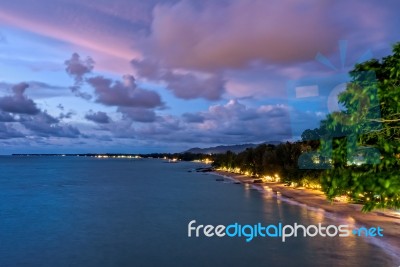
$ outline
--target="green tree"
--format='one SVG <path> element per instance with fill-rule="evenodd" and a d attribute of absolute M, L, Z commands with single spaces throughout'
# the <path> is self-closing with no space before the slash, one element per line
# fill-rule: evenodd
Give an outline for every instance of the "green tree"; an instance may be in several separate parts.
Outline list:
<path fill-rule="evenodd" d="M 350 73 L 352 80 L 348 85 L 345 91 L 338 96 L 339 102 L 345 107 L 346 111 L 329 114 L 321 125 L 333 139 L 333 168 L 325 172 L 322 179 L 322 187 L 330 199 L 343 194 L 349 194 L 353 199 L 365 202 L 363 210 L 369 211 L 375 208 L 400 208 L 400 174 L 399 170 L 400 148 L 400 43 L 393 46 L 393 54 L 378 60 L 374 59 L 357 65 Z M 358 154 L 369 160 L 370 164 L 358 166 L 349 164 L 349 159 L 355 158 Z"/>

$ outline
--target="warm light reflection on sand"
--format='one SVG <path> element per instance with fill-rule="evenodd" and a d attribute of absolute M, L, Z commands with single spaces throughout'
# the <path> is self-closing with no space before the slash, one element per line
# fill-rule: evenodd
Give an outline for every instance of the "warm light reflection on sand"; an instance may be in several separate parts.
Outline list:
<path fill-rule="evenodd" d="M 244 183 L 244 187 L 245 191 L 244 189 L 245 195 L 245 197 L 248 198 L 250 197 L 250 185 L 248 183 Z"/>
<path fill-rule="evenodd" d="M 281 198 L 281 194 L 278 190 L 276 193 L 276 197 L 278 210 L 280 220 L 284 220 L 284 216 L 283 215 L 281 201 L 280 196 Z"/>
<path fill-rule="evenodd" d="M 274 193 L 272 189 L 273 188 L 271 188 L 268 186 L 264 186 L 262 187 L 263 189 L 263 197 L 266 199 L 270 199 L 274 198 Z"/>
<path fill-rule="evenodd" d="M 324 210 L 320 208 L 318 208 L 315 212 L 315 218 L 316 218 L 318 222 L 322 222 L 325 218 L 325 210 Z"/>
<path fill-rule="evenodd" d="M 281 199 L 279 199 L 283 196 L 282 195 L 279 191 L 276 192 L 277 198 L 277 204 L 280 205 L 281 203 Z"/>
<path fill-rule="evenodd" d="M 349 216 L 346 218 L 346 222 L 351 228 L 355 228 L 355 219 L 353 217 Z"/>

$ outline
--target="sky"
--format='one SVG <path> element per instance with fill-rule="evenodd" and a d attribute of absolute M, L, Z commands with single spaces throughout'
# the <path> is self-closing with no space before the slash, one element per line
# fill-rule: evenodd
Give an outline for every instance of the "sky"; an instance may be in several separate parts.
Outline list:
<path fill-rule="evenodd" d="M 395 0 L 383 1 L 291 0 L 146 0 L 15 0 L 0 0 L 0 154 L 21 153 L 125 153 L 180 152 L 193 147 L 299 140 L 302 130 L 318 127 L 320 121 L 330 112 L 341 109 L 336 99 L 349 78 L 347 74 L 357 62 L 390 54 L 392 45 L 400 40 L 399 2 Z"/>

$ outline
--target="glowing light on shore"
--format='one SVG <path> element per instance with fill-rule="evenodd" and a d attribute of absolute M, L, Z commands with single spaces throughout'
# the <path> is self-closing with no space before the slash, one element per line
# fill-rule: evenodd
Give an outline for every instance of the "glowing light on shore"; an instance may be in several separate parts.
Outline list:
<path fill-rule="evenodd" d="M 106 155 L 97 155 L 94 157 L 99 158 L 107 158 L 110 156 Z"/>
<path fill-rule="evenodd" d="M 271 188 L 268 186 L 263 186 L 263 190 L 268 192 L 272 192 L 273 191 L 272 188 Z"/>
<path fill-rule="evenodd" d="M 343 203 L 348 203 L 350 199 L 349 196 L 345 195 L 341 195 L 343 196 L 337 196 L 334 198 L 334 202 L 335 201 Z"/>
<path fill-rule="evenodd" d="M 400 209 L 394 211 L 392 211 L 392 214 L 395 216 L 400 218 Z"/>
<path fill-rule="evenodd" d="M 320 159 L 318 155 L 316 155 L 312 157 L 312 160 L 314 164 L 319 164 L 320 163 Z"/>
<path fill-rule="evenodd" d="M 273 176 L 267 175 L 263 177 L 262 178 L 264 182 L 280 182 L 281 180 L 281 179 L 278 174 L 276 174 Z"/>
<path fill-rule="evenodd" d="M 212 164 L 213 162 L 211 159 L 207 158 L 205 159 L 203 159 L 198 162 L 201 162 L 207 164 Z M 224 167 L 220 168 L 224 171 L 229 171 L 230 169 Z"/>
<path fill-rule="evenodd" d="M 310 180 L 306 178 L 305 178 L 301 180 L 301 184 L 306 188 L 309 189 L 320 190 L 322 188 L 320 184 L 321 183 L 315 182 L 317 181 Z"/>

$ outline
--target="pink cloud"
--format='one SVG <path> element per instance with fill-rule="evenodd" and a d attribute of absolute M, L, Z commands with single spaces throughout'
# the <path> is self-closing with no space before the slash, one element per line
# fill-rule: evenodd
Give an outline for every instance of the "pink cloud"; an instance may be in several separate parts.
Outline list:
<path fill-rule="evenodd" d="M 354 16 L 354 11 L 361 7 L 363 3 L 352 2 L 345 5 L 336 1 L 302 0 L 276 1 L 250 0 L 248 1 L 232 1 L 227 5 L 206 4 L 201 10 L 197 9 L 188 1 L 181 1 L 174 5 L 157 5 L 153 12 L 153 19 L 150 36 L 143 42 L 141 48 L 146 55 L 161 59 L 166 66 L 178 68 L 185 68 L 201 70 L 210 70 L 224 68 L 237 68 L 245 66 L 254 60 L 259 60 L 269 63 L 289 63 L 306 61 L 312 59 L 317 52 L 327 53 L 335 49 L 338 40 L 343 38 L 350 32 L 356 28 L 370 34 L 378 32 L 382 33 L 382 27 L 365 28 L 370 26 L 365 23 L 366 14 Z M 379 11 L 372 19 L 372 24 L 381 18 Z"/>
<path fill-rule="evenodd" d="M 326 16 L 331 6 L 328 2 L 314 1 L 306 5 L 297 1 L 273 2 L 267 1 L 254 0 L 250 1 L 235 1 L 227 6 L 207 6 L 201 11 L 196 10 L 186 0 L 172 6 L 159 5 L 154 10 L 154 19 L 152 25 L 152 34 L 145 43 L 147 47 L 168 65 L 176 67 L 204 69 L 227 67 L 241 67 L 253 60 L 260 59 L 267 61 L 282 62 L 290 62 L 312 58 L 315 53 L 321 49 L 328 50 L 333 48 L 342 29 L 342 25 L 335 25 L 333 20 Z M 317 37 L 319 42 L 314 42 Z"/>
<path fill-rule="evenodd" d="M 129 30 L 122 30 L 116 25 L 113 27 L 107 25 L 106 21 L 95 24 L 100 21 L 94 17 L 97 16 L 85 17 L 81 14 L 74 14 L 72 9 L 63 11 L 59 7 L 52 11 L 60 17 L 51 17 L 43 15 L 26 12 L 22 9 L 2 7 L 0 11 L 0 21 L 5 24 L 44 36 L 65 42 L 69 44 L 73 50 L 88 51 L 97 58 L 98 68 L 101 69 L 116 72 L 129 70 L 129 59 L 135 57 L 140 57 L 142 53 L 132 48 L 133 36 Z"/>

